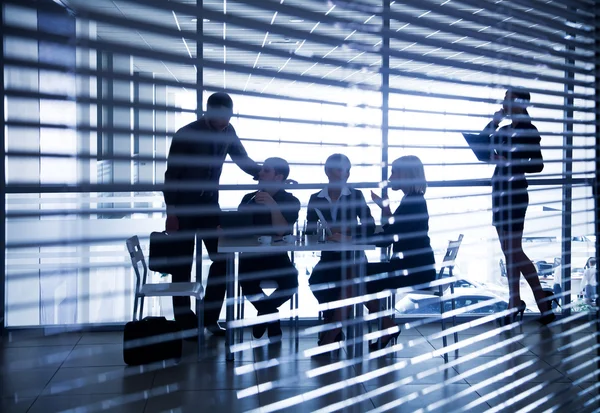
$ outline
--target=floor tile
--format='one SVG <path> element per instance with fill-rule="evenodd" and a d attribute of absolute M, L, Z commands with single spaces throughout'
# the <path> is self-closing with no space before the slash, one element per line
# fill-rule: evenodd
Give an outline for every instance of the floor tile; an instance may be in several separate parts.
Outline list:
<path fill-rule="evenodd" d="M 257 384 L 256 375 L 251 369 L 249 373 L 236 375 L 236 367 L 250 364 L 238 362 L 228 363 L 215 362 L 211 363 L 180 364 L 162 369 L 156 372 L 153 388 L 172 386 L 181 391 L 200 390 L 227 390 L 248 388 Z"/>
<path fill-rule="evenodd" d="M 74 346 L 81 340 L 81 334 L 77 333 L 60 333 L 56 334 L 48 333 L 38 330 L 19 330 L 15 331 L 8 331 L 0 341 L 4 347 L 36 347 L 59 346 Z"/>
<path fill-rule="evenodd" d="M 405 336 L 422 336 L 421 332 L 417 329 L 418 328 L 412 327 L 408 328 L 405 323 L 398 319 L 396 319 L 396 321 L 402 332 L 401 334 Z M 375 331 L 378 330 L 378 323 L 376 322 L 371 322 L 371 331 Z M 366 324 L 364 327 L 364 333 L 368 332 L 368 327 Z"/>
<path fill-rule="evenodd" d="M 411 365 L 410 359 L 394 358 L 382 358 L 373 360 L 366 360 L 354 367 L 359 375 L 365 375 L 365 386 L 384 386 L 391 383 L 402 381 L 406 384 L 434 384 L 454 379 L 458 374 L 452 367 L 446 368 L 442 358 L 438 358 L 422 361 Z M 458 379 L 455 383 L 465 384 L 465 381 Z M 370 376 L 366 375 L 370 372 Z"/>
<path fill-rule="evenodd" d="M 463 356 L 469 354 L 480 352 L 482 356 L 500 356 L 513 353 L 524 348 L 522 344 L 511 340 L 511 335 L 507 334 L 503 334 L 487 338 L 483 338 L 479 335 L 473 335 L 461 334 L 459 337 L 459 344 L 458 355 Z M 441 338 L 433 340 L 429 340 L 432 346 L 438 349 L 443 349 L 443 340 Z M 454 337 L 448 337 L 448 345 L 454 345 Z M 448 354 L 455 357 L 456 351 L 452 351 Z"/>
<path fill-rule="evenodd" d="M 570 379 L 574 381 L 594 382 L 598 382 L 598 374 L 600 374 L 598 370 L 598 362 L 593 360 L 598 357 L 596 352 L 591 352 L 586 354 L 582 354 L 578 357 L 571 355 L 560 356 L 562 355 L 545 357 L 544 360 Z"/>
<path fill-rule="evenodd" d="M 233 390 L 212 390 L 210 391 L 179 391 L 155 396 L 151 393 L 146 406 L 145 413 L 171 412 L 184 413 L 197 413 L 236 412 L 243 412 L 258 408 L 259 404 L 258 396 L 253 396 L 240 399 L 237 398 L 237 392 Z"/>
<path fill-rule="evenodd" d="M 39 368 L 46 368 L 59 367 L 68 357 L 74 347 L 70 345 L 68 346 L 47 346 L 25 347 L 14 347 L 0 348 L 0 370 L 5 371 L 15 371 Z"/>
<path fill-rule="evenodd" d="M 554 335 L 547 331 L 527 334 L 525 338 L 520 341 L 523 345 L 529 348 L 531 352 L 543 358 L 547 356 L 576 354 L 589 348 L 597 343 L 595 335 L 588 333 L 580 333 L 561 335 Z"/>
<path fill-rule="evenodd" d="M 222 338 L 207 338 L 203 351 L 203 356 L 201 360 L 211 362 L 224 362 L 226 350 L 225 345 L 225 340 Z M 254 362 L 254 351 L 251 347 L 251 340 L 247 340 L 242 343 L 241 346 L 248 346 L 245 350 L 237 351 L 235 352 L 234 357 L 236 361 L 249 362 Z M 197 343 L 184 341 L 183 346 L 183 353 L 182 362 L 197 362 Z M 236 340 L 235 344 L 237 345 L 240 343 Z"/>
<path fill-rule="evenodd" d="M 256 361 L 262 361 L 276 358 L 281 361 L 290 360 L 309 360 L 311 357 L 305 354 L 305 351 L 318 348 L 318 343 L 316 339 L 302 339 L 286 338 L 284 337 L 281 342 L 261 345 L 262 342 L 258 340 L 254 340 L 253 345 L 257 347 L 254 348 L 254 356 Z M 346 358 L 346 353 L 345 349 L 339 349 L 334 352 L 332 358 L 337 359 L 342 359 Z"/>
<path fill-rule="evenodd" d="M 1 396 L 5 397 L 20 398 L 36 397 L 41 393 L 44 388 L 50 381 L 57 371 L 57 368 L 45 368 L 41 369 L 20 370 L 0 373 L 0 386 Z"/>
<path fill-rule="evenodd" d="M 101 367 L 91 367 L 61 368 L 56 374 L 45 388 L 42 395 L 82 395 L 105 394 L 128 394 L 142 392 L 151 388 L 153 382 L 155 371 L 148 367 L 132 367 L 105 366 Z"/>
<path fill-rule="evenodd" d="M 301 412 L 308 412 L 313 411 L 340 403 L 344 403 L 339 405 L 341 411 L 345 413 L 360 413 L 371 410 L 375 407 L 369 398 L 361 398 L 365 393 L 365 388 L 361 385 L 354 385 L 337 391 L 325 394 L 318 394 L 323 389 L 310 387 L 292 388 L 280 388 L 261 393 L 259 396 L 261 407 L 272 405 L 285 409 L 285 407 L 293 407 L 294 410 Z"/>
<path fill-rule="evenodd" d="M 401 334 L 398 336 L 396 344 L 391 343 L 387 345 L 387 349 L 395 348 L 394 353 L 390 353 L 385 357 L 393 357 L 406 358 L 413 357 L 427 353 L 433 352 L 436 349 L 422 336 L 409 336 Z M 368 346 L 369 342 L 364 342 L 363 354 L 369 354 Z"/>
<path fill-rule="evenodd" d="M 500 406 L 504 408 L 504 411 L 516 411 L 531 406 L 535 405 L 534 411 L 547 411 L 547 409 L 555 408 L 560 412 L 566 411 L 577 412 L 590 411 L 589 406 L 585 406 L 588 399 L 583 394 L 582 390 L 571 383 L 538 383 L 526 382 L 516 386 L 512 383 L 492 383 L 476 391 L 482 396 L 488 399 L 488 404 L 493 407 Z"/>
<path fill-rule="evenodd" d="M 445 412 L 459 409 L 467 404 L 479 399 L 481 397 L 474 391 L 469 391 L 470 387 L 468 384 L 454 384 L 445 386 L 441 388 L 435 388 L 437 384 L 427 385 L 416 385 L 403 385 L 377 396 L 371 396 L 371 399 L 377 408 L 387 404 L 392 411 L 415 411 L 421 409 L 428 411 L 439 412 Z M 490 406 L 484 402 L 474 407 L 468 412 L 485 412 Z M 367 386 L 368 391 L 384 390 L 379 386 Z M 451 401 L 450 398 L 456 398 Z"/>
<path fill-rule="evenodd" d="M 110 344 L 123 344 L 123 331 L 116 331 L 114 332 L 98 332 L 84 333 L 81 338 L 81 340 L 76 344 L 83 345 L 87 345 Z"/>
<path fill-rule="evenodd" d="M 123 344 L 103 344 L 101 345 L 77 345 L 69 355 L 65 361 L 63 367 L 83 367 L 106 366 L 121 366 L 125 365 L 123 358 Z"/>
<path fill-rule="evenodd" d="M 566 382 L 571 381 L 547 363 L 534 356 L 517 356 L 505 361 L 499 361 L 500 357 L 478 357 L 472 360 L 458 359 L 459 364 L 454 367 L 459 373 L 468 375 L 465 379 L 469 384 L 480 382 L 492 378 L 497 382 L 511 382 L 531 374 L 537 375 L 529 380 L 533 382 L 542 382 L 548 380 Z"/>
<path fill-rule="evenodd" d="M 26 413 L 32 404 L 35 398 L 14 398 L 9 397 L 5 398 L 0 398 L 0 412 L 5 413 Z"/>
<path fill-rule="evenodd" d="M 353 367 L 339 366 L 337 360 L 312 359 L 314 360 L 307 360 L 283 361 L 271 367 L 265 369 L 257 370 L 258 381 L 261 384 L 269 383 L 276 387 L 289 387 L 293 386 L 302 387 L 318 387 L 350 379 L 356 378 L 356 372 Z M 315 369 L 322 369 L 324 374 L 320 374 L 309 377 L 306 372 L 316 370 L 315 374 L 321 371 Z"/>
<path fill-rule="evenodd" d="M 146 403 L 143 394 L 133 396 L 117 394 L 95 395 L 74 395 L 49 396 L 43 396 L 38 398 L 27 413 L 48 413 L 71 412 L 77 411 L 93 413 L 103 411 L 113 413 L 143 413 Z"/>

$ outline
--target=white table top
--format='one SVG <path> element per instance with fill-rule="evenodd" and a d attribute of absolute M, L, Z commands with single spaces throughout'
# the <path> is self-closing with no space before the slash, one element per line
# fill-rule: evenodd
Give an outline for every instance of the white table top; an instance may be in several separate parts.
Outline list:
<path fill-rule="evenodd" d="M 242 253 L 248 252 L 253 253 L 267 253 L 278 252 L 301 251 L 330 251 L 334 252 L 375 250 L 377 246 L 369 244 L 330 242 L 318 243 L 316 237 L 309 236 L 304 243 L 288 243 L 284 241 L 279 241 L 264 245 L 258 243 L 258 237 L 230 238 L 219 238 L 218 248 L 218 252 L 223 253 L 233 253 L 237 252 Z"/>

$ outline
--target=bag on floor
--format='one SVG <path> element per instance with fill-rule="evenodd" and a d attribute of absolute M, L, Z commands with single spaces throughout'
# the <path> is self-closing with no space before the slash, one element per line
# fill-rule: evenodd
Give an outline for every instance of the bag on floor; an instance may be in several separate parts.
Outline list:
<path fill-rule="evenodd" d="M 180 359 L 182 352 L 182 344 L 181 331 L 175 321 L 169 321 L 164 317 L 147 317 L 139 321 L 128 322 L 125 326 L 124 332 L 123 355 L 124 362 L 129 365 L 141 365 L 169 359 Z"/>

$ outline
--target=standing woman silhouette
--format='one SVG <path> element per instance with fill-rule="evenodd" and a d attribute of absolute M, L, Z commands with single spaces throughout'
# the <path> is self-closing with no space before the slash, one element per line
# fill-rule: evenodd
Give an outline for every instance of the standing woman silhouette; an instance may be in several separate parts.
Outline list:
<path fill-rule="evenodd" d="M 492 120 L 481 133 L 488 136 L 493 150 L 490 159 L 496 166 L 492 179 L 492 200 L 493 224 L 497 231 L 506 263 L 509 292 L 509 302 L 508 309 L 516 309 L 503 320 L 505 325 L 514 322 L 520 313 L 522 319 L 526 306 L 520 295 L 520 274 L 522 274 L 531 288 L 541 314 L 540 323 L 548 324 L 555 320 L 555 316 L 551 309 L 551 305 L 542 289 L 535 266 L 523 250 L 522 244 L 525 216 L 529 201 L 525 173 L 540 173 L 544 168 L 540 144 L 541 138 L 537 128 L 532 124 L 527 108 L 530 101 L 530 93 L 526 90 L 514 88 L 506 91 L 502 109 L 495 113 Z M 511 119 L 512 123 L 497 129 L 502 120 L 507 117 Z"/>

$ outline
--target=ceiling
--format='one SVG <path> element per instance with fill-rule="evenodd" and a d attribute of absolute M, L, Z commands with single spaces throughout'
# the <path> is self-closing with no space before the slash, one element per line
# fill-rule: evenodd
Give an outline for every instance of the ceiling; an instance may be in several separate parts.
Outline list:
<path fill-rule="evenodd" d="M 203 73 L 205 86 L 264 93 L 321 98 L 331 95 L 331 87 L 363 87 L 376 90 L 380 87 L 381 75 L 378 71 L 382 64 L 380 52 L 382 18 L 374 14 L 380 1 L 360 0 L 366 10 L 356 11 L 343 2 L 310 0 L 264 0 L 258 1 L 204 0 L 204 8 L 211 18 L 203 20 L 204 36 L 252 45 L 255 49 L 251 51 L 205 41 L 203 49 L 204 62 L 218 67 L 205 67 Z M 502 2 L 465 0 L 459 4 L 450 0 L 392 2 L 393 17 L 390 23 L 391 32 L 400 39 L 391 39 L 390 45 L 397 55 L 390 57 L 390 68 L 402 73 L 391 73 L 389 87 L 416 92 L 454 93 L 455 86 L 451 82 L 474 82 L 484 85 L 511 80 L 501 72 L 506 69 L 522 71 L 524 77 L 537 78 L 540 87 L 559 89 L 562 85 L 543 82 L 543 76 L 562 76 L 562 72 L 548 66 L 552 64 L 564 65 L 564 57 L 550 54 L 546 49 L 565 50 L 560 40 L 564 37 L 563 19 L 554 19 L 528 8 L 512 5 L 522 19 L 498 16 L 496 6 Z M 134 47 L 145 52 L 163 52 L 176 55 L 176 60 L 134 56 L 135 71 L 154 73 L 155 77 L 194 84 L 196 80 L 196 25 L 195 0 L 162 1 L 62 0 L 76 11 L 91 11 L 103 13 L 106 17 L 98 20 L 97 35 L 102 41 Z M 114 17 L 124 18 L 132 22 L 142 22 L 163 29 L 163 33 L 154 33 L 114 21 Z M 532 33 L 528 36 L 510 31 L 510 27 L 523 27 Z M 527 49 L 501 43 L 507 41 L 533 45 Z M 346 19 L 346 24 L 331 23 L 332 19 Z M 269 55 L 268 50 L 284 52 L 281 56 Z M 496 57 L 496 53 L 509 53 L 512 58 Z M 303 35 L 327 36 L 316 39 L 306 39 Z M 553 24 L 536 24 L 536 21 L 556 22 L 556 30 Z M 306 12 L 293 14 L 294 6 Z M 273 11 L 279 7 L 293 7 L 288 10 Z M 529 60 L 522 63 L 517 61 L 521 56 Z M 352 49 L 357 42 L 362 50 Z M 492 18 L 497 24 L 486 24 Z M 439 78 L 452 81 L 439 83 Z M 223 19 L 234 19 L 224 24 Z"/>

